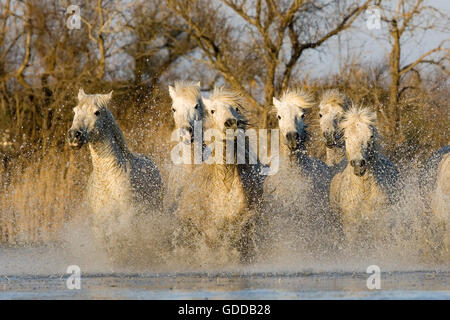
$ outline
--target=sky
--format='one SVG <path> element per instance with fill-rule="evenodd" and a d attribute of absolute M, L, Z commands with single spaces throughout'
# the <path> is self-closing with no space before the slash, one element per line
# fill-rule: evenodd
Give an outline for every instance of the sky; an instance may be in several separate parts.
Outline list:
<path fill-rule="evenodd" d="M 366 15 L 362 14 L 354 23 L 351 29 L 329 40 L 327 44 L 327 50 L 316 51 L 312 50 L 308 51 L 306 59 L 314 66 L 309 71 L 309 76 L 321 76 L 331 73 L 338 73 L 340 68 L 339 59 L 343 62 L 347 61 L 352 57 L 357 57 L 361 63 L 376 63 L 384 60 L 389 51 L 389 45 L 387 41 L 378 39 L 385 37 L 388 32 L 387 26 L 382 22 L 379 29 L 368 30 L 367 24 Z M 437 46 L 445 39 L 449 39 L 450 35 L 432 30 L 421 32 L 415 37 L 406 43 L 402 52 L 402 65 L 406 64 L 416 60 L 420 55 Z M 437 8 L 449 15 L 450 15 L 450 0 L 433 0 L 427 2 L 432 6 Z M 395 5 L 398 1 L 390 1 Z M 450 47 L 450 42 L 445 46 Z"/>

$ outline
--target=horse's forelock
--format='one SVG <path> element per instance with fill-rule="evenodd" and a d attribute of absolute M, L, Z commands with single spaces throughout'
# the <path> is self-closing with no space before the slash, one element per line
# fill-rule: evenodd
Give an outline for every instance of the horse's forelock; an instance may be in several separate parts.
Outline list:
<path fill-rule="evenodd" d="M 351 104 L 351 100 L 344 94 L 337 89 L 329 89 L 331 90 L 326 90 L 322 95 L 320 101 L 320 105 L 324 105 L 329 104 L 335 106 L 339 106 L 345 111 L 349 110 Z"/>
<path fill-rule="evenodd" d="M 200 98 L 201 100 L 200 89 L 199 84 L 191 81 L 176 81 L 174 85 L 174 91 L 176 96 L 185 100 L 190 100 L 194 103 L 196 103 Z"/>
<path fill-rule="evenodd" d="M 209 98 L 211 103 L 218 102 L 223 104 L 234 108 L 239 110 L 239 116 L 240 120 L 246 123 L 249 123 L 248 116 L 249 112 L 248 111 L 244 104 L 243 98 L 238 92 L 220 87 L 215 87 L 212 93 Z"/>
<path fill-rule="evenodd" d="M 107 108 L 108 103 L 110 99 L 110 96 L 103 94 L 93 94 L 91 95 L 86 95 L 80 100 L 78 105 L 81 106 L 86 106 L 89 108 L 96 108 L 94 107 L 101 108 Z"/>
<path fill-rule="evenodd" d="M 315 104 L 313 95 L 311 93 L 299 88 L 296 89 L 289 89 L 283 92 L 283 93 L 280 98 L 280 102 L 283 103 L 294 105 L 300 107 L 298 108 L 307 109 L 312 108 Z"/>
<path fill-rule="evenodd" d="M 371 111 L 369 108 L 360 108 L 356 106 L 352 106 L 349 110 L 345 112 L 342 122 L 340 123 L 340 127 L 344 130 L 358 123 L 361 123 L 373 128 L 376 129 L 376 113 Z"/>

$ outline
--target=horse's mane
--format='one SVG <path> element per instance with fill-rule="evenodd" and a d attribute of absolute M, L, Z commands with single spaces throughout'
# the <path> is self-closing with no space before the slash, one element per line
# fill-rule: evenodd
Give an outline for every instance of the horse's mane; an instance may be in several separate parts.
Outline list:
<path fill-rule="evenodd" d="M 122 151 L 127 153 L 129 152 L 127 147 L 125 138 L 122 131 L 115 120 L 111 112 L 107 109 L 106 110 L 107 117 L 109 120 L 109 125 L 111 129 L 114 138 L 118 145 Z"/>
<path fill-rule="evenodd" d="M 351 104 L 351 100 L 344 94 L 337 89 L 329 89 L 331 90 L 326 90 L 322 95 L 320 100 L 320 104 L 325 104 L 338 105 L 343 108 L 344 111 L 346 111 L 350 108 Z"/>
<path fill-rule="evenodd" d="M 198 84 L 198 83 L 191 81 L 176 81 L 174 84 L 174 88 L 176 95 L 183 98 L 183 99 L 190 100 L 196 102 L 198 99 L 200 95 L 200 88 Z"/>
<path fill-rule="evenodd" d="M 209 98 L 211 100 L 219 101 L 225 104 L 227 104 L 233 107 L 243 108 L 242 98 L 237 92 L 223 88 L 224 87 L 215 87 L 212 93 Z"/>
<path fill-rule="evenodd" d="M 361 123 L 371 127 L 376 130 L 376 113 L 371 111 L 369 108 L 361 108 L 353 105 L 349 110 L 344 113 L 343 119 L 340 124 L 340 127 L 344 130 L 349 127 L 354 125 L 357 123 Z"/>
<path fill-rule="evenodd" d="M 314 98 L 312 94 L 300 88 L 295 88 L 297 89 L 289 89 L 283 92 L 280 98 L 281 103 L 286 103 L 295 105 L 299 107 L 299 108 L 306 109 L 313 107 L 315 103 Z"/>

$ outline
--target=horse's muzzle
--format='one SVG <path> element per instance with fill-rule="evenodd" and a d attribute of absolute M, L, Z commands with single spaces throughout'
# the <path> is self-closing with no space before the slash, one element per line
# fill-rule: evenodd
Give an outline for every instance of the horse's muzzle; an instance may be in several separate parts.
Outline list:
<path fill-rule="evenodd" d="M 295 150 L 298 148 L 300 136 L 298 132 L 294 131 L 292 132 L 288 132 L 286 135 L 286 139 L 287 145 L 290 150 Z"/>
<path fill-rule="evenodd" d="M 367 162 L 363 159 L 361 160 L 351 160 L 350 163 L 354 170 L 354 174 L 357 176 L 362 176 L 365 174 L 367 167 Z"/>
<path fill-rule="evenodd" d="M 82 131 L 76 130 L 72 130 L 72 129 L 68 131 L 68 140 L 69 146 L 75 149 L 80 149 L 86 142 L 86 136 Z"/>
<path fill-rule="evenodd" d="M 323 137 L 324 135 L 325 140 L 325 144 L 327 148 L 332 148 L 336 146 L 336 142 L 334 134 L 329 132 L 324 132 Z"/>

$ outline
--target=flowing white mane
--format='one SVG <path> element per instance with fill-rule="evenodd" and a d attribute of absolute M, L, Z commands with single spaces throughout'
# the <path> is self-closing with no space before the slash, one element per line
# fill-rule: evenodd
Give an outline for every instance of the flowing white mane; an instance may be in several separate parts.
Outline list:
<path fill-rule="evenodd" d="M 349 109 L 351 103 L 349 98 L 344 94 L 342 93 L 337 89 L 329 89 L 331 90 L 326 90 L 322 95 L 320 100 L 320 104 L 323 105 L 327 105 L 327 104 L 335 106 L 340 106 L 345 111 Z"/>
<path fill-rule="evenodd" d="M 289 89 L 285 91 L 284 91 L 279 99 L 281 103 L 284 103 L 294 105 L 300 107 L 298 108 L 307 109 L 313 107 L 315 103 L 314 98 L 312 94 L 302 89 Z"/>
<path fill-rule="evenodd" d="M 198 99 L 200 95 L 200 89 L 199 84 L 198 82 L 188 81 L 176 81 L 174 85 L 174 89 L 175 93 L 176 96 L 183 99 L 183 100 L 192 101 L 193 101 L 195 104 Z"/>
<path fill-rule="evenodd" d="M 363 124 L 369 127 L 375 127 L 376 118 L 376 113 L 371 111 L 369 108 L 360 108 L 353 106 L 344 114 L 344 118 L 340 124 L 340 127 L 344 130 L 357 124 Z"/>
<path fill-rule="evenodd" d="M 209 98 L 211 100 L 217 101 L 231 106 L 236 108 L 236 107 L 243 110 L 243 102 L 241 96 L 237 92 L 223 88 L 224 87 L 215 87 L 212 93 Z"/>

